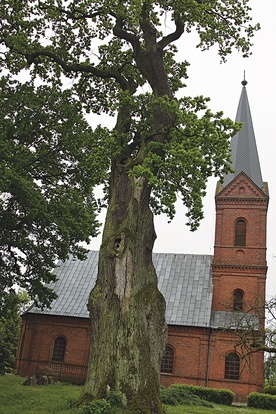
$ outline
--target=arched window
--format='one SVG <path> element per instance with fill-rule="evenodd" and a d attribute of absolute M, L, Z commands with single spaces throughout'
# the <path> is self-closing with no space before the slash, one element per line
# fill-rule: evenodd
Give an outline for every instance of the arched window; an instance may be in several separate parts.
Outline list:
<path fill-rule="evenodd" d="M 243 219 L 239 219 L 236 221 L 235 228 L 235 246 L 246 246 L 246 221 Z"/>
<path fill-rule="evenodd" d="M 239 380 L 240 372 L 240 357 L 235 353 L 230 353 L 226 356 L 225 365 L 225 379 L 238 380 Z"/>
<path fill-rule="evenodd" d="M 174 351 L 172 347 L 168 346 L 166 346 L 163 356 L 162 362 L 161 365 L 161 373 L 173 373 L 174 357 Z"/>
<path fill-rule="evenodd" d="M 64 359 L 66 347 L 66 340 L 63 336 L 59 336 L 55 339 L 52 357 L 52 361 L 57 362 L 64 362 Z"/>
<path fill-rule="evenodd" d="M 236 311 L 242 311 L 243 309 L 244 295 L 242 290 L 238 289 L 237 288 L 234 292 L 233 297 L 233 310 Z"/>

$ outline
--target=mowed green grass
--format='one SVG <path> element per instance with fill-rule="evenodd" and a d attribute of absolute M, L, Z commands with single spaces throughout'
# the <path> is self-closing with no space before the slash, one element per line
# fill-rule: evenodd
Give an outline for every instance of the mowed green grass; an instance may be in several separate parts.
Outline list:
<path fill-rule="evenodd" d="M 0 378 L 0 414 L 75 414 L 76 410 L 70 408 L 70 401 L 77 400 L 81 393 L 83 387 L 63 384 L 57 384 L 46 386 L 23 386 L 24 379 L 18 376 L 9 374 Z M 214 408 L 210 408 L 191 406 L 179 406 L 175 407 L 169 406 L 165 409 L 167 414 L 257 414 L 271 414 L 273 411 L 265 410 L 261 410 L 244 407 L 240 408 L 215 405 Z"/>
<path fill-rule="evenodd" d="M 213 408 L 208 408 L 197 406 L 199 407 L 193 406 L 186 406 L 168 407 L 166 411 L 167 414 L 225 414 L 268 414 L 272 414 L 273 411 L 253 409 L 254 408 L 240 407 L 224 406 L 215 404 Z"/>
<path fill-rule="evenodd" d="M 3 377 L 0 377 L 0 414 L 60 414 L 72 413 L 69 402 L 73 399 L 77 399 L 80 395 L 83 387 L 63 384 L 57 384 L 45 386 L 23 386 L 24 378 L 10 374 Z"/>

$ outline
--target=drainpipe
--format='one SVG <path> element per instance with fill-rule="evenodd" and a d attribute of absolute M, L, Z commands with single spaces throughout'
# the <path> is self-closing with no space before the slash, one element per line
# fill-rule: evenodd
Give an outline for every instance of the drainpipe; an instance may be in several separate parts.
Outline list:
<path fill-rule="evenodd" d="M 213 332 L 213 328 L 209 328 L 208 342 L 207 359 L 206 376 L 205 383 L 205 387 L 208 387 L 209 385 L 209 376 L 210 360 L 211 342 L 211 337 Z"/>
<path fill-rule="evenodd" d="M 20 374 L 21 367 L 22 355 L 24 347 L 25 341 L 26 332 L 28 321 L 28 315 L 26 315 L 26 320 L 22 330 L 21 329 L 20 335 L 20 339 L 21 341 L 17 359 L 18 361 L 17 374 Z"/>

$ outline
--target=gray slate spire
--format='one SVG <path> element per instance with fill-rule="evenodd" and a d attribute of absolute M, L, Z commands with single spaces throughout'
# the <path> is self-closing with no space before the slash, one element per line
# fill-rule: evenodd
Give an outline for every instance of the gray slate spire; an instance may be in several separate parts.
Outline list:
<path fill-rule="evenodd" d="M 234 173 L 230 173 L 225 176 L 223 185 L 224 187 L 230 183 L 239 173 L 243 171 L 259 188 L 263 188 L 263 183 L 259 160 L 255 137 L 246 88 L 247 82 L 243 79 L 242 84 L 243 86 L 236 116 L 236 122 L 242 122 L 243 124 L 242 130 L 237 133 L 231 140 L 232 158 L 232 167 L 235 171 Z"/>

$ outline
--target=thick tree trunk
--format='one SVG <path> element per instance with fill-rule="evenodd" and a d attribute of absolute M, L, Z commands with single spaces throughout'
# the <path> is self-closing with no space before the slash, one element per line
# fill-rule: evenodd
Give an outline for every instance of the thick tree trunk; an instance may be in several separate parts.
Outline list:
<path fill-rule="evenodd" d="M 130 412 L 145 413 L 164 413 L 159 395 L 159 377 L 161 360 L 166 341 L 167 330 L 165 318 L 165 301 L 157 286 L 157 277 L 152 261 L 152 249 L 156 235 L 154 229 L 153 216 L 149 206 L 150 191 L 144 179 L 136 182 L 134 178 L 129 178 L 125 167 L 118 163 L 113 168 L 110 199 L 99 257 L 98 279 L 89 299 L 89 308 L 92 326 L 92 339 L 88 377 L 84 391 L 96 398 L 103 397 L 108 389 L 122 392 L 126 394 Z"/>

